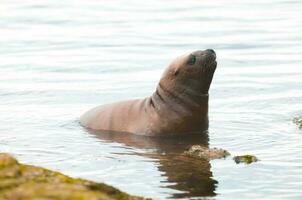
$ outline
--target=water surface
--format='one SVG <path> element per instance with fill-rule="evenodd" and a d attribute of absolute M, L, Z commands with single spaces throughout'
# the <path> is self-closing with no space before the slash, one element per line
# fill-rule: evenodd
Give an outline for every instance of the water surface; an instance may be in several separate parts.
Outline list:
<path fill-rule="evenodd" d="M 227 1 L 147 1 L 68 1 L 26 1 L 2 0 L 0 11 L 0 152 L 10 152 L 24 162 L 59 170 L 69 175 L 86 178 L 110 184 L 132 194 L 160 199 L 173 198 L 199 198 L 204 197 L 222 199 L 302 199 L 302 175 L 302 133 L 292 122 L 293 118 L 302 114 L 302 32 L 301 1 L 280 1 L 258 0 L 251 2 L 235 0 Z M 214 48 L 218 58 L 218 65 L 210 91 L 210 121 L 209 138 L 192 138 L 169 140 L 159 140 L 91 133 L 79 126 L 78 119 L 83 112 L 94 106 L 120 100 L 143 97 L 151 95 L 165 67 L 174 57 L 192 50 Z M 262 161 L 251 165 L 236 165 L 232 160 L 198 161 L 182 157 L 180 152 L 195 142 L 226 149 L 235 155 L 249 153 L 257 155 Z"/>

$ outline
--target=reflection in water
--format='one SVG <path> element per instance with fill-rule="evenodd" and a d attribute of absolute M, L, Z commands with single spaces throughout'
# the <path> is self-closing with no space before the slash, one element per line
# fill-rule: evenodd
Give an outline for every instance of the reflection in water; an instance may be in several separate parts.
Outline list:
<path fill-rule="evenodd" d="M 135 148 L 153 150 L 149 153 L 135 153 L 135 154 L 155 159 L 159 164 L 158 168 L 167 179 L 168 184 L 168 188 L 179 190 L 183 192 L 173 193 L 173 198 L 193 197 L 202 196 L 215 196 L 215 187 L 218 182 L 212 178 L 211 166 L 209 161 L 196 159 L 184 156 L 181 154 L 191 146 L 195 144 L 200 144 L 208 147 L 208 135 L 191 135 L 187 137 L 162 138 L 138 136 L 132 134 L 103 131 L 87 130 L 92 134 L 104 141 L 121 143 Z"/>

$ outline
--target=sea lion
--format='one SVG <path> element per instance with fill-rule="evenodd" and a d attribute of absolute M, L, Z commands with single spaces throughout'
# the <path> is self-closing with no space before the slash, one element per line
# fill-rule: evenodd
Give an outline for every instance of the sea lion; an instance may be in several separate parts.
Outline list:
<path fill-rule="evenodd" d="M 138 135 L 155 136 L 170 136 L 200 133 L 208 130 L 208 93 L 215 70 L 217 65 L 215 53 L 211 48 L 203 51 L 199 50 L 188 54 L 183 55 L 175 59 L 168 67 L 161 78 L 156 90 L 152 96 L 142 99 L 129 100 L 105 105 L 99 106 L 88 111 L 80 117 L 80 122 L 84 127 L 96 130 L 133 133 Z"/>

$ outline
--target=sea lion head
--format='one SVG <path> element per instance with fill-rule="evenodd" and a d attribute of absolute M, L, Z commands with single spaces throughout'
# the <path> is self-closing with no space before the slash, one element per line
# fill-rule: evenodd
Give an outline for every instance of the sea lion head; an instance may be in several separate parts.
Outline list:
<path fill-rule="evenodd" d="M 180 94 L 185 93 L 193 95 L 198 96 L 208 95 L 208 93 L 215 70 L 217 66 L 216 57 L 215 51 L 211 49 L 201 50 L 195 51 L 191 53 L 183 55 L 175 59 L 169 66 L 164 73 L 160 81 L 159 86 L 162 87 L 172 93 L 176 93 Z"/>

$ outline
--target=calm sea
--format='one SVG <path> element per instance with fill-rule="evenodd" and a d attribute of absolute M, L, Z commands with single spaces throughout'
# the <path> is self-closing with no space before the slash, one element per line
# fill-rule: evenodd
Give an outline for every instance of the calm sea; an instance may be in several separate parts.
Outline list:
<path fill-rule="evenodd" d="M 78 0 L 56 0 L 34 1 L 2 0 L 0 10 L 0 152 L 10 152 L 23 162 L 59 170 L 69 175 L 107 183 L 132 194 L 159 199 L 175 198 L 196 199 L 205 197 L 217 199 L 302 199 L 302 131 L 291 121 L 302 113 L 302 1 L 268 0 L 256 0 L 252 1 L 232 0 L 145 1 L 133 0 L 124 1 Z M 218 65 L 210 91 L 210 115 L 209 146 L 227 149 L 234 155 L 249 153 L 258 156 L 262 161 L 248 165 L 236 165 L 231 158 L 208 162 L 185 158 L 180 153 L 193 143 L 205 142 L 194 138 L 168 140 L 164 139 L 159 140 L 116 135 L 89 133 L 78 124 L 79 115 L 93 106 L 126 99 L 145 97 L 152 94 L 164 69 L 174 57 L 192 50 L 214 48 L 218 58 Z"/>

